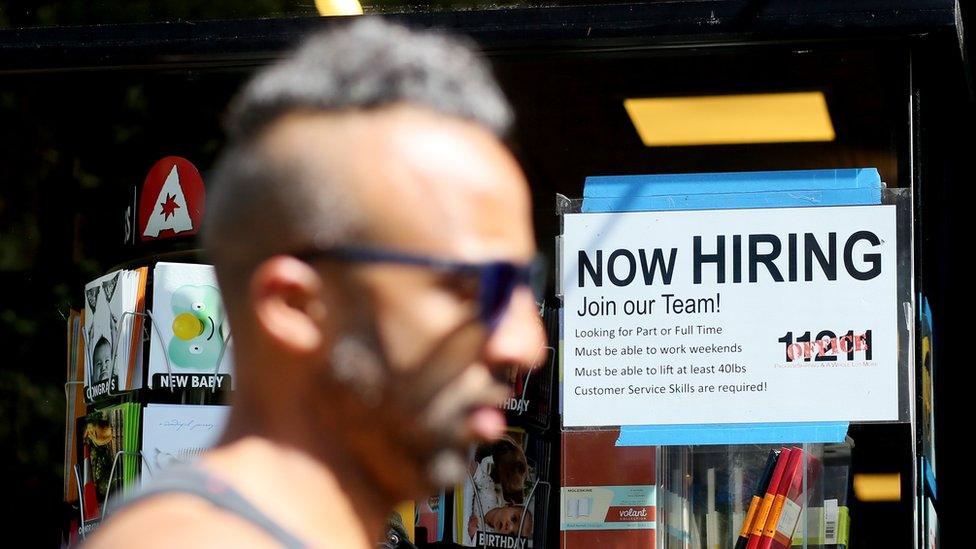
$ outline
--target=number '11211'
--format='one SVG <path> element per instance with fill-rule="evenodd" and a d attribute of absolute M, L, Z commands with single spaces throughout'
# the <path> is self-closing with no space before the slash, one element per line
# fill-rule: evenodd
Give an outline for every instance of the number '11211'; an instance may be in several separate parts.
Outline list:
<path fill-rule="evenodd" d="M 801 359 L 805 361 L 836 361 L 838 357 L 846 354 L 846 360 L 853 361 L 856 353 L 862 353 L 865 360 L 872 360 L 872 330 L 867 330 L 857 335 L 852 329 L 839 337 L 834 331 L 822 330 L 813 338 L 810 331 L 794 339 L 793 331 L 789 332 L 777 341 L 784 344 L 786 361 L 793 362 Z"/>

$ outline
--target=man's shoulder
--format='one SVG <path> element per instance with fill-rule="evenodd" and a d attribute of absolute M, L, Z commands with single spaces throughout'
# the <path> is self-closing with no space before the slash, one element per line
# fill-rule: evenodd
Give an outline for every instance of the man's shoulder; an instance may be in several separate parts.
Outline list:
<path fill-rule="evenodd" d="M 175 493 L 159 495 L 135 502 L 121 509 L 106 520 L 87 541 L 86 547 L 119 547 L 137 544 L 141 547 L 158 547 L 249 546 L 277 546 L 274 541 L 262 530 L 232 514 L 213 505 L 207 501 L 192 495 Z"/>

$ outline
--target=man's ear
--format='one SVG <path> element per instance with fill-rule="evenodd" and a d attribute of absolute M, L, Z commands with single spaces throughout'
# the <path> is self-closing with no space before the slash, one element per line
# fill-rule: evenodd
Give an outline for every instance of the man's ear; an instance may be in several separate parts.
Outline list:
<path fill-rule="evenodd" d="M 306 263 L 290 256 L 275 256 L 261 263 L 253 273 L 249 290 L 257 327 L 283 352 L 297 356 L 306 356 L 318 354 L 326 336 L 323 330 L 328 324 L 328 311 L 322 296 L 322 281 L 317 271 Z"/>

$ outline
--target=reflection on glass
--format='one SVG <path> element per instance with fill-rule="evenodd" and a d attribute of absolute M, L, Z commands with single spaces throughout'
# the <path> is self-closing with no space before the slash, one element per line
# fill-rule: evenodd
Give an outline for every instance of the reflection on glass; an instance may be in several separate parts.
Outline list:
<path fill-rule="evenodd" d="M 219 2 L 205 2 L 197 0 L 169 0 L 118 2 L 103 0 L 45 0 L 27 3 L 0 0 L 0 28 L 39 27 L 160 22 L 172 22 L 290 17 L 338 16 L 377 13 L 402 13 L 463 10 L 486 10 L 510 8 L 593 4 L 592 0 L 504 0 L 498 1 L 476 0 L 436 0 L 424 2 L 415 2 L 400 0 L 227 0 Z"/>

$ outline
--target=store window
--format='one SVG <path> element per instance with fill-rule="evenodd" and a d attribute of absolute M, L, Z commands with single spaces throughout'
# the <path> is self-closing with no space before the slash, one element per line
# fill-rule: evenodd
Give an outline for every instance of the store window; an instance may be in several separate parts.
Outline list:
<path fill-rule="evenodd" d="M 912 188 L 910 53 L 904 43 L 868 42 L 720 46 L 656 49 L 629 38 L 605 47 L 554 46 L 530 41 L 516 49 L 485 47 L 518 116 L 511 143 L 531 182 L 538 244 L 552 266 L 557 260 L 556 238 L 561 230 L 556 211 L 556 194 L 579 198 L 588 177 L 795 170 L 874 168 L 889 189 Z M 0 82 L 0 158 L 5 180 L 0 202 L 0 286 L 5 290 L 0 310 L 0 336 L 7 366 L 0 370 L 0 416 L 17 419 L 0 432 L 0 446 L 18 449 L 4 454 L 2 469 L 26 472 L 18 481 L 34 499 L 28 506 L 43 510 L 30 519 L 54 538 L 67 517 L 59 499 L 66 473 L 63 458 L 65 414 L 64 382 L 65 326 L 70 310 L 84 308 L 84 286 L 115 268 L 135 266 L 147 258 L 184 260 L 196 253 L 193 239 L 148 243 L 133 239 L 134 194 L 160 160 L 175 156 L 190 161 L 204 183 L 223 141 L 220 114 L 241 83 L 275 54 L 246 52 L 235 55 L 188 55 L 109 67 L 9 72 Z M 0 12 L 0 26 L 19 27 L 317 16 L 323 9 L 314 2 L 251 2 L 218 6 L 182 3 L 119 6 L 114 3 L 55 3 L 27 6 L 7 1 Z M 642 118 L 641 107 L 673 101 L 693 110 L 715 100 L 760 101 L 795 96 L 813 100 L 796 107 L 815 109 L 812 136 L 690 137 L 684 142 L 658 141 L 660 115 Z M 602 432 L 561 445 L 556 378 L 551 378 L 550 407 L 532 410 L 539 416 L 525 422 L 519 444 L 545 457 L 534 473 L 549 480 L 548 506 L 535 514 L 533 526 L 553 547 L 559 542 L 558 478 L 573 456 L 613 442 Z M 903 495 L 912 491 L 914 426 L 904 422 L 851 426 L 855 451 L 837 449 L 821 457 L 865 475 L 899 475 L 895 481 Z M 871 533 L 891 547 L 912 536 L 913 499 L 898 496 L 873 503 L 853 501 L 851 530 Z M 398 2 L 361 2 L 363 12 L 489 9 L 542 3 L 438 2 L 419 6 Z M 629 469 L 606 483 L 653 484 L 654 479 L 635 471 L 641 462 L 651 470 L 657 457 L 645 447 L 622 457 Z M 697 475 L 714 474 L 730 453 L 699 460 Z M 766 456 L 754 452 L 741 458 L 758 470 Z M 450 500 L 443 496 L 427 502 L 428 516 Z M 451 531 L 429 516 L 428 530 Z M 552 308 L 557 287 L 551 274 L 548 294 Z M 556 314 L 550 310 L 548 329 L 557 335 Z M 577 503 L 576 515 L 585 514 L 590 503 Z M 676 494 L 680 481 L 667 488 Z"/>

